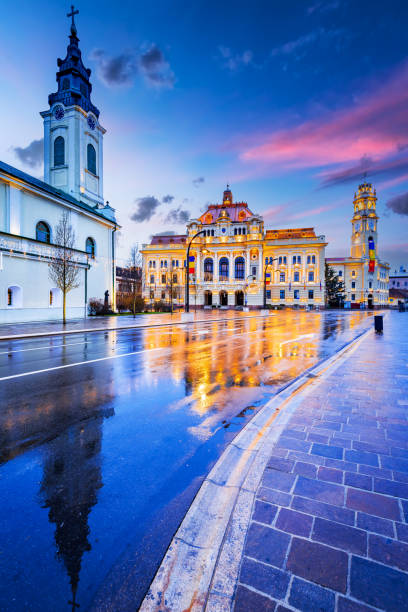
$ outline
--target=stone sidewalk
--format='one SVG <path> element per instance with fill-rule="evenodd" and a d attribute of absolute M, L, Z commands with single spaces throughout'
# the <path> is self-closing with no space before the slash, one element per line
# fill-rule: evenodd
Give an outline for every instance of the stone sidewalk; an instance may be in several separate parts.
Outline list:
<path fill-rule="evenodd" d="M 261 480 L 246 537 L 234 603 L 235 612 L 302 610 L 307 611 L 369 612 L 373 610 L 408 611 L 408 314 L 392 312 L 384 320 L 384 335 L 368 334 L 355 351 L 336 368 L 301 402 L 275 447 Z"/>

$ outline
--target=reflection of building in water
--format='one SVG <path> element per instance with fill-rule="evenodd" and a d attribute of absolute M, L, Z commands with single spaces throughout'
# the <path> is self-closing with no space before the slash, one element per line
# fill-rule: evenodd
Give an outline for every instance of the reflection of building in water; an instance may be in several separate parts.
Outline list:
<path fill-rule="evenodd" d="M 251 396 L 253 402 L 258 393 L 256 389 L 274 386 L 281 384 L 313 364 L 318 357 L 318 348 L 321 338 L 325 333 L 323 317 L 302 311 L 295 313 L 288 311 L 271 316 L 266 320 L 253 317 L 225 322 L 215 322 L 206 330 L 187 331 L 177 327 L 173 327 L 171 335 L 159 328 L 146 329 L 144 335 L 145 346 L 152 348 L 172 347 L 172 358 L 169 362 L 168 353 L 145 352 L 145 367 L 150 379 L 159 384 L 160 366 L 164 367 L 174 381 L 184 382 L 185 399 L 177 405 L 189 405 L 197 414 L 204 415 L 212 410 L 221 411 L 228 403 L 242 401 L 234 396 L 239 387 L 242 398 Z M 251 393 L 242 394 L 243 388 L 252 389 Z"/>
<path fill-rule="evenodd" d="M 41 494 L 45 507 L 50 509 L 48 514 L 50 522 L 55 524 L 55 541 L 58 558 L 64 563 L 72 589 L 72 598 L 70 602 L 73 610 L 77 607 L 76 598 L 83 553 L 90 550 L 88 517 L 92 508 L 97 502 L 97 491 L 102 485 L 100 458 L 103 416 L 74 425 L 49 443 L 46 448 L 43 479 L 41 483 Z"/>

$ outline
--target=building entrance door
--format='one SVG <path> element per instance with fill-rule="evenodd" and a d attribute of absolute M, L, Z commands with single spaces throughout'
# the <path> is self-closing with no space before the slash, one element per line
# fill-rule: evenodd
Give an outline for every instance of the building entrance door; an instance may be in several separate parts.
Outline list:
<path fill-rule="evenodd" d="M 236 291 L 235 294 L 235 302 L 236 306 L 243 306 L 244 304 L 244 295 L 243 291 Z"/>
<path fill-rule="evenodd" d="M 371 309 L 373 308 L 373 296 L 374 295 L 370 294 L 368 296 L 368 308 Z"/>
<path fill-rule="evenodd" d="M 221 291 L 220 294 L 220 305 L 223 306 L 227 306 L 228 304 L 228 295 L 226 291 Z"/>
<path fill-rule="evenodd" d="M 207 306 L 211 306 L 212 304 L 212 292 L 207 290 L 207 291 L 204 292 L 204 305 Z"/>

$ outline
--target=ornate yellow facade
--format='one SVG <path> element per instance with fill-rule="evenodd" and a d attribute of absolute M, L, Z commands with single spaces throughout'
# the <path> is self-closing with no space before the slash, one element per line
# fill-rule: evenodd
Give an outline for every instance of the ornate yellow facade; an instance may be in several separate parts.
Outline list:
<path fill-rule="evenodd" d="M 267 305 L 324 306 L 324 268 L 326 240 L 324 236 L 316 236 L 313 228 L 265 230 L 263 218 L 251 211 L 246 202 L 234 202 L 231 191 L 228 186 L 223 195 L 222 204 L 211 204 L 200 217 L 189 222 L 186 235 L 154 236 L 150 244 L 143 246 L 143 296 L 148 301 L 164 300 L 169 301 L 172 294 L 174 304 L 184 304 L 186 268 L 188 262 L 190 273 L 190 306 L 199 308 L 206 307 L 240 307 L 259 308 L 263 306 L 265 289 Z M 190 262 L 186 261 L 188 245 L 191 241 Z"/>

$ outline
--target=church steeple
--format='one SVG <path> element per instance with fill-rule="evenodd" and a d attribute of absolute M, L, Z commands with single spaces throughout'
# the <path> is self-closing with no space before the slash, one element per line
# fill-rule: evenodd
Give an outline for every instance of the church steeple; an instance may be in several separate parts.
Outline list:
<path fill-rule="evenodd" d="M 92 104 L 90 96 L 92 89 L 90 81 L 91 70 L 86 68 L 83 64 L 82 59 L 74 16 L 80 12 L 71 5 L 71 12 L 66 15 L 72 19 L 69 38 L 70 42 L 67 48 L 67 53 L 65 59 L 58 58 L 57 63 L 59 70 L 56 75 L 56 79 L 58 84 L 58 91 L 49 95 L 48 101 L 51 106 L 57 102 L 63 103 L 66 106 L 75 105 L 80 106 L 83 110 L 87 112 L 91 111 L 98 118 L 100 113 L 96 106 Z"/>
<path fill-rule="evenodd" d="M 92 86 L 90 82 L 91 70 L 84 67 L 80 48 L 75 18 L 79 11 L 72 6 L 67 16 L 71 19 L 69 41 L 65 59 L 57 59 L 58 69 L 56 76 L 58 90 L 48 96 L 49 109 L 40 113 L 44 121 L 44 180 L 53 186 L 64 191 L 75 198 L 91 206 L 100 208 L 104 206 L 103 193 L 103 137 L 105 130 L 99 122 L 100 111 L 91 101 Z"/>

